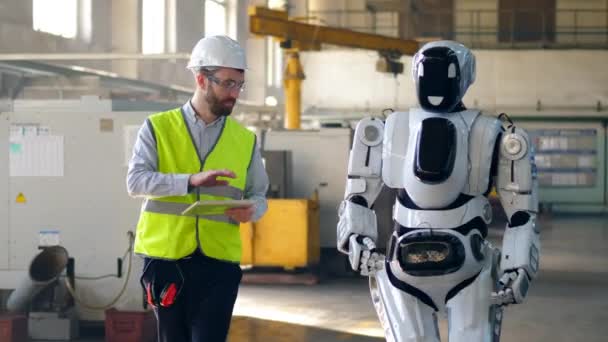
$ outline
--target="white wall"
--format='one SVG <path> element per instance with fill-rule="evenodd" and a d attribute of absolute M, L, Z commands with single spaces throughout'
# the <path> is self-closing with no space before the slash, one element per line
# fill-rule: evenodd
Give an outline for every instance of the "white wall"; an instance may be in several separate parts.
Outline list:
<path fill-rule="evenodd" d="M 513 107 L 535 108 L 538 100 L 545 107 L 557 106 L 580 107 L 593 108 L 599 100 L 606 106 L 608 102 L 608 68 L 604 67 L 608 59 L 608 51 L 596 50 L 482 50 L 474 52 L 477 58 L 477 81 L 469 90 L 464 100 L 465 104 L 470 107 L 476 106 L 490 110 Z M 406 108 L 417 105 L 414 86 L 409 73 L 410 67 L 410 57 L 401 59 L 405 64 L 405 73 L 394 79 L 392 75 L 382 74 L 375 71 L 376 53 L 358 50 L 330 50 L 318 52 L 302 53 L 302 60 L 307 78 L 303 84 L 303 111 L 310 107 L 347 109 L 352 108 Z"/>
<path fill-rule="evenodd" d="M 100 26 L 107 26 L 103 19 L 108 17 L 107 13 L 103 12 L 103 8 L 99 6 L 99 2 L 94 1 L 93 10 L 95 12 L 93 16 L 93 23 L 97 25 L 97 29 L 93 29 L 91 37 L 93 41 L 89 43 L 80 39 L 67 39 L 42 32 L 34 31 L 32 27 L 32 0 L 2 0 L 0 3 L 0 53 L 26 53 L 49 52 L 61 52 L 72 51 L 76 52 L 91 51 L 101 51 L 108 47 L 108 36 L 99 31 Z"/>
<path fill-rule="evenodd" d="M 55 53 L 78 52 L 136 53 L 141 51 L 141 9 L 140 0 L 92 0 L 92 16 L 90 41 L 81 35 L 75 39 L 68 39 L 41 32 L 34 31 L 32 27 L 32 0 L 1 0 L 0 5 L 0 53 Z M 65 63 L 111 71 L 124 77 L 139 78 L 150 81 L 187 86 L 192 86 L 191 74 L 185 69 L 186 61 L 142 61 L 86 62 L 70 61 Z M 179 0 L 166 2 L 177 15 L 176 25 L 171 43 L 177 52 L 189 52 L 197 41 L 203 34 L 203 0 Z"/>
<path fill-rule="evenodd" d="M 0 0 L 0 53 L 39 52 L 139 52 L 141 29 L 139 14 L 140 0 L 92 0 L 92 29 L 90 42 L 82 37 L 76 39 L 67 39 L 32 30 L 32 0 Z M 233 17 L 236 21 L 237 39 L 246 47 L 251 67 L 247 74 L 248 88 L 242 98 L 254 102 L 261 103 L 267 94 L 276 94 L 280 89 L 266 89 L 266 42 L 261 39 L 252 39 L 248 32 L 247 5 L 265 5 L 267 0 L 229 0 L 230 5 L 236 5 Z M 186 61 L 129 61 L 116 63 L 102 62 L 77 63 L 85 66 L 110 70 L 124 76 L 137 77 L 150 81 L 193 86 L 192 77 L 184 68 Z M 198 39 L 203 35 L 203 0 L 168 0 L 168 4 L 176 15 L 176 27 L 169 40 L 177 52 L 189 52 Z M 366 103 L 395 103 L 395 94 L 388 91 L 394 87 L 394 81 L 390 76 L 378 76 L 373 69 L 375 54 L 371 52 L 356 58 L 348 64 L 359 66 L 355 69 L 347 67 L 344 76 L 338 69 L 330 73 L 342 79 L 352 80 L 351 69 L 363 74 L 360 79 L 376 82 L 373 87 L 381 89 L 368 101 L 369 89 L 353 102 L 364 107 Z M 290 0 L 290 14 L 294 16 L 305 16 L 305 7 L 314 10 L 363 10 L 365 1 L 339 0 L 335 1 L 317 0 Z M 557 0 L 557 9 L 579 9 L 602 10 L 607 8 L 608 2 L 604 0 Z M 454 0 L 455 11 L 478 9 L 497 10 L 498 0 Z M 579 21 L 589 26 L 606 25 L 607 15 L 599 10 L 596 14 L 587 12 L 580 14 Z M 495 13 L 491 12 L 480 17 L 482 25 L 495 28 L 497 22 Z M 344 17 L 344 24 L 357 25 L 363 24 L 365 20 L 354 15 Z M 314 64 L 341 65 L 342 61 L 329 57 L 326 61 L 319 55 Z M 558 25 L 570 25 L 572 20 L 567 14 L 560 14 L 556 19 Z M 346 106 L 352 99 L 341 99 L 353 94 L 335 95 L 332 101 Z M 455 17 L 455 25 L 466 25 L 469 19 L 462 13 Z M 574 40 L 572 35 L 560 35 L 557 42 L 568 42 Z M 309 79 L 305 84 L 315 84 L 316 74 L 308 73 Z M 407 96 L 400 94 L 397 103 L 408 103 Z M 497 41 L 495 36 L 484 36 L 484 42 Z M 409 79 L 399 77 L 402 90 Z M 343 52 L 335 51 L 326 53 L 340 57 Z M 303 57 L 312 63 L 314 57 Z M 334 85 L 341 80 L 331 80 Z M 606 39 L 599 37 L 587 39 Z M 579 41 L 586 39 L 579 36 Z"/>
<path fill-rule="evenodd" d="M 303 98 L 303 110 L 311 106 L 330 108 L 381 108 L 403 106 L 408 103 L 412 103 L 415 99 L 409 76 L 399 75 L 396 80 L 392 75 L 379 73 L 374 69 L 377 58 L 377 53 L 371 51 L 335 49 L 318 52 L 306 52 L 301 54 L 301 59 L 306 77 L 303 86 L 302 94 Z M 409 61 L 404 58 L 405 68 L 409 70 Z"/>

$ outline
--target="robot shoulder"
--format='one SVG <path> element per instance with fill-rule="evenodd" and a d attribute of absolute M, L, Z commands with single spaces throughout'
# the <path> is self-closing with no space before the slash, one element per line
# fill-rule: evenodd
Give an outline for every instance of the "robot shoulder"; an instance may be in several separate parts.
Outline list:
<path fill-rule="evenodd" d="M 528 154 L 532 154 L 533 148 L 529 137 L 526 131 L 519 127 L 512 126 L 505 131 L 502 136 L 500 153 L 502 158 L 514 161 L 522 159 Z"/>
<path fill-rule="evenodd" d="M 377 118 L 371 117 L 366 117 L 359 121 L 355 129 L 355 138 L 361 143 L 366 146 L 371 147 L 377 146 L 381 144 L 383 140 L 384 136 L 385 123 L 381 120 Z"/>

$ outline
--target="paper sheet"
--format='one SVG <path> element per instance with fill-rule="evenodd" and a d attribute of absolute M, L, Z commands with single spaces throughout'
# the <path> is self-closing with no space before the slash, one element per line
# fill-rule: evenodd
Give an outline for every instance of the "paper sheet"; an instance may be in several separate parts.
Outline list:
<path fill-rule="evenodd" d="M 64 174 L 64 136 L 38 135 L 19 135 L 15 134 L 10 137 L 10 177 L 30 176 L 37 177 L 62 177 Z"/>

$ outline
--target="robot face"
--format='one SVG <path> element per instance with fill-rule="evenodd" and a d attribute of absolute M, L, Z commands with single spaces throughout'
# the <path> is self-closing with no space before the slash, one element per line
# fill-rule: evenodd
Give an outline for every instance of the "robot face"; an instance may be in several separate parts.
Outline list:
<path fill-rule="evenodd" d="M 416 72 L 415 76 L 418 97 L 421 107 L 428 111 L 438 113 L 447 113 L 451 111 L 460 103 L 462 96 L 462 92 L 460 88 L 461 82 L 461 72 L 460 67 L 456 53 L 448 47 L 439 46 L 430 48 L 421 52 L 414 61 L 416 64 Z"/>

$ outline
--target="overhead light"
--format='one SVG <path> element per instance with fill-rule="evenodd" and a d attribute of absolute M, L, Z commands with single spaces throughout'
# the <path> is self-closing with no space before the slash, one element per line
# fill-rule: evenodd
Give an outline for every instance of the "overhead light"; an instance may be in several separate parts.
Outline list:
<path fill-rule="evenodd" d="M 272 107 L 277 106 L 278 102 L 278 100 L 273 96 L 267 96 L 265 99 L 265 104 L 266 106 L 270 106 Z"/>

